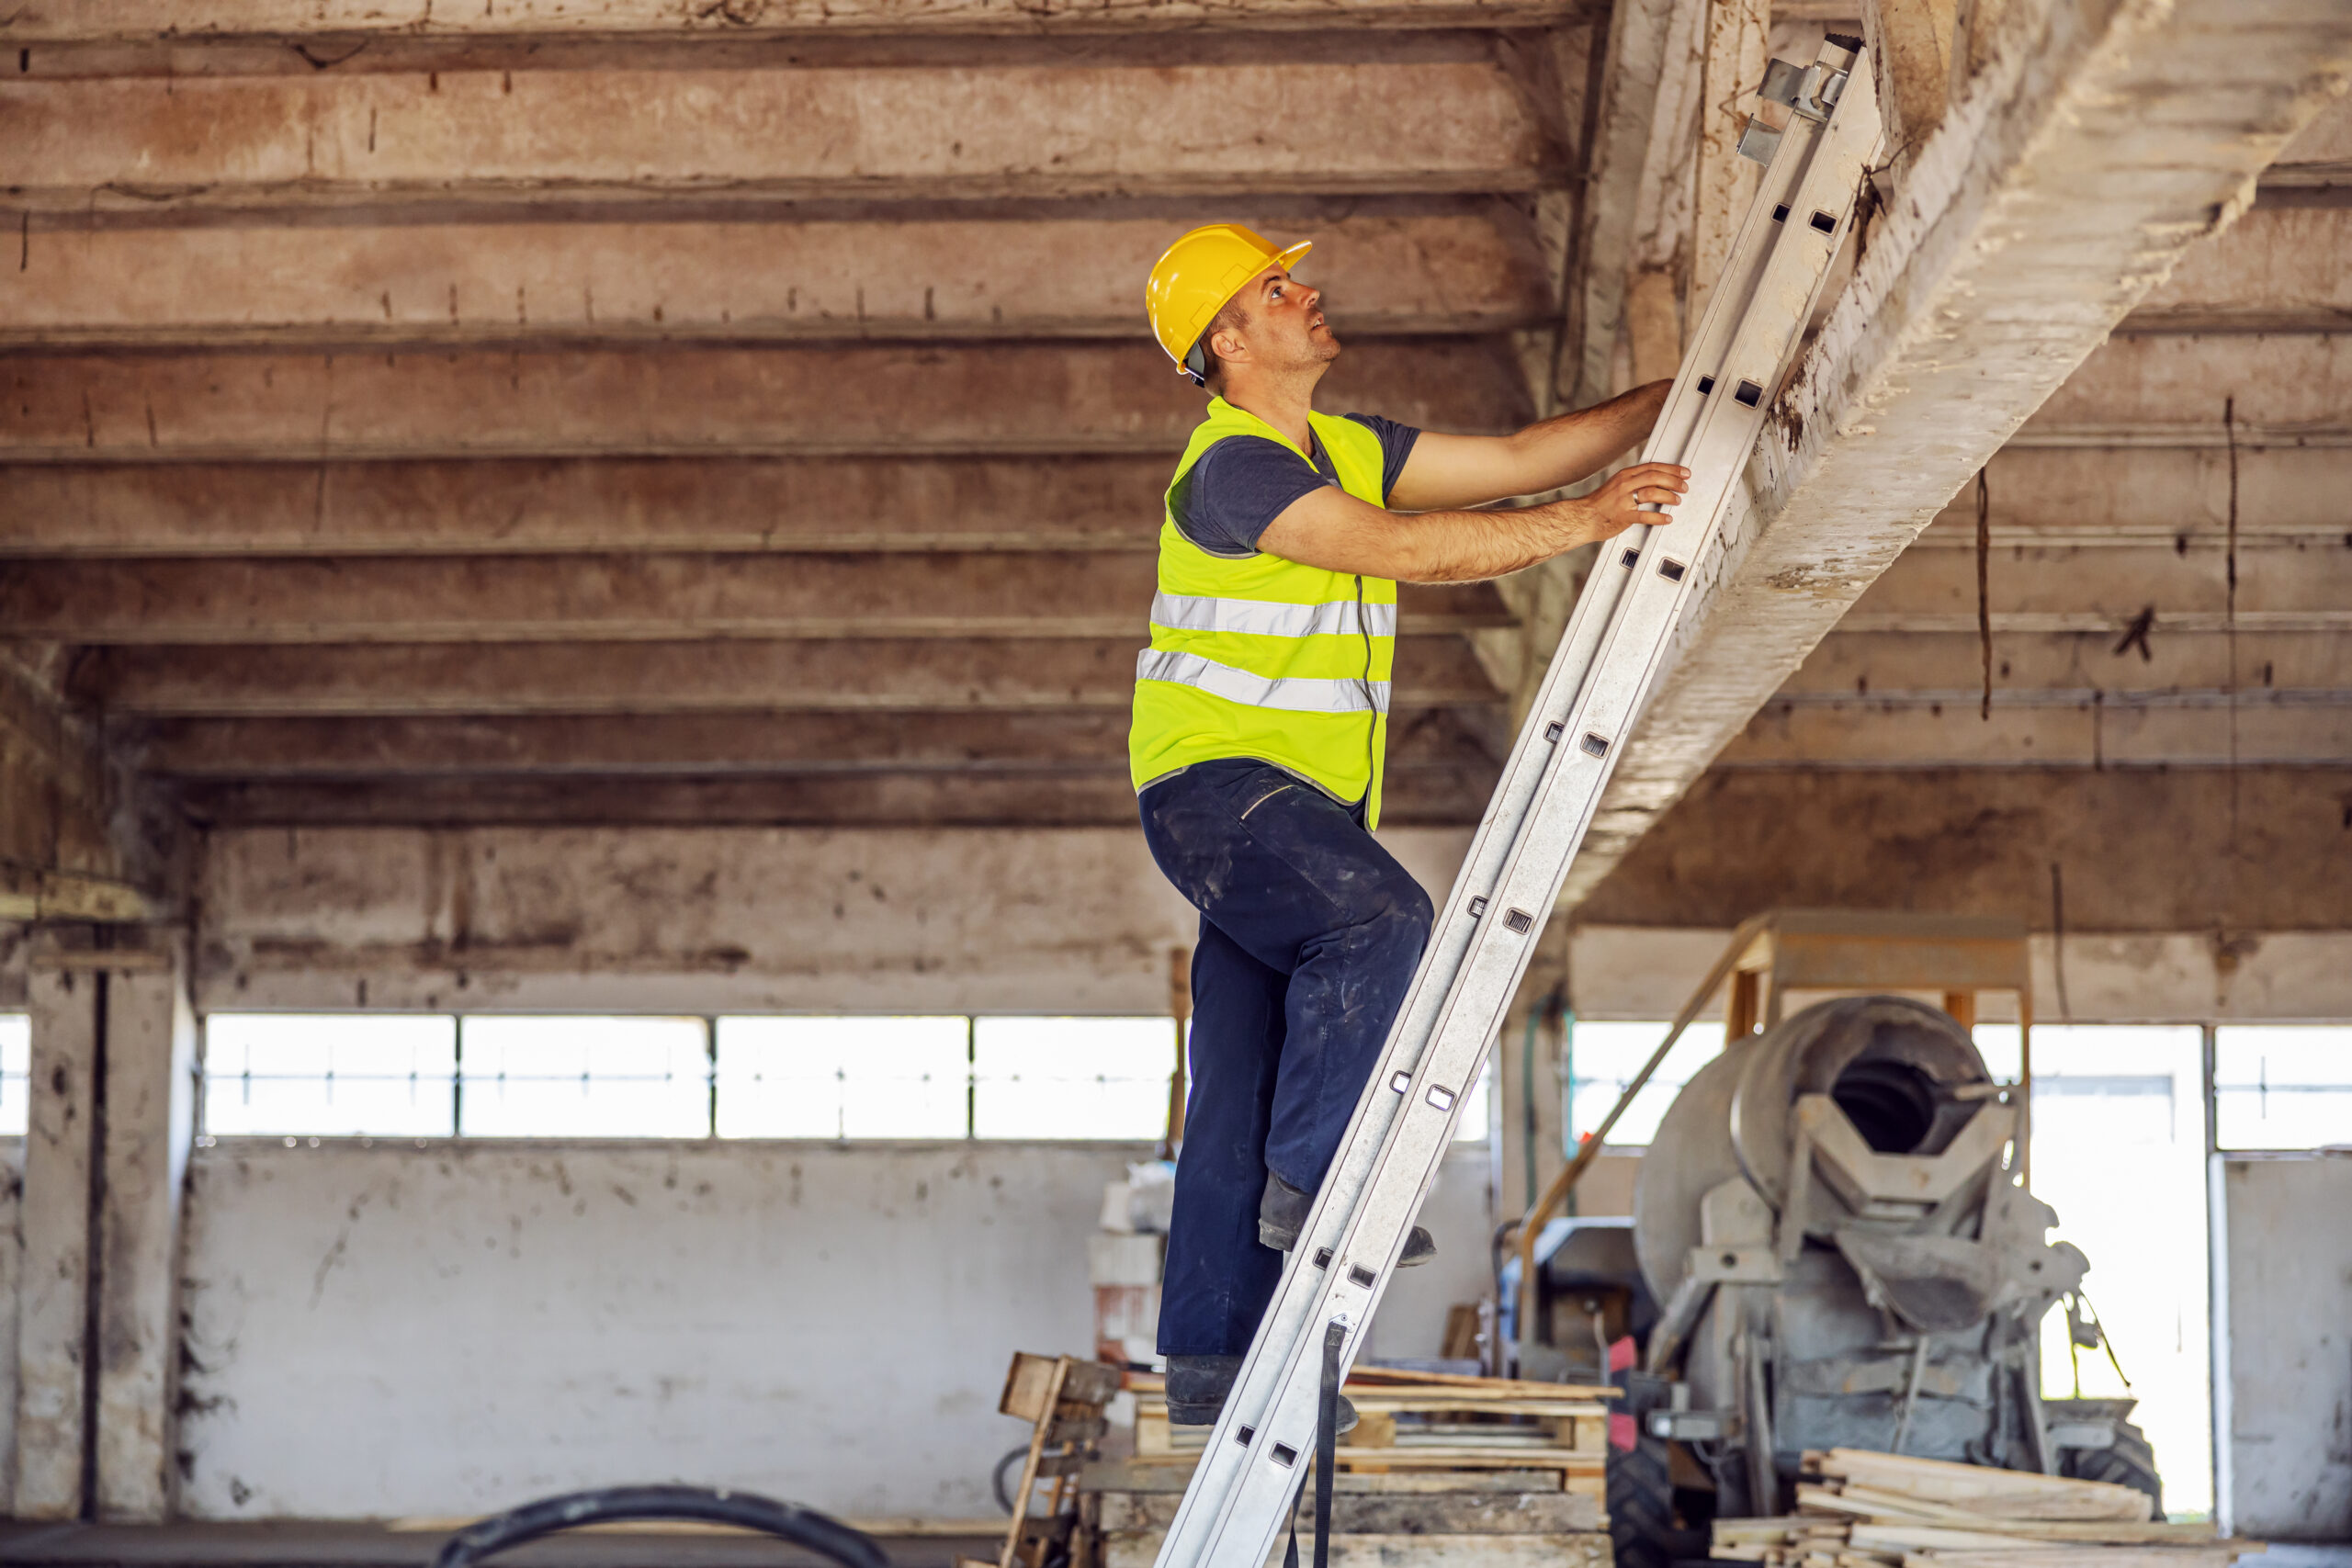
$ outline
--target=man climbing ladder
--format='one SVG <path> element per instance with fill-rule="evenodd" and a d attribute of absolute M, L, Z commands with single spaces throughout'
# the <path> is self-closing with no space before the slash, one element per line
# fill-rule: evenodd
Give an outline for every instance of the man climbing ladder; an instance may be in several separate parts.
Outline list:
<path fill-rule="evenodd" d="M 1341 347 L 1323 317 L 1321 294 L 1291 276 L 1308 243 L 1279 251 L 1248 229 L 1219 223 L 1187 232 L 1157 262 L 1146 288 L 1152 331 L 1180 370 L 1213 394 L 1167 491 L 1149 646 L 1139 657 L 1130 751 L 1144 831 L 1159 866 L 1202 914 L 1194 963 L 1190 1089 L 1165 1274 L 1159 1348 L 1167 1359 L 1170 1419 L 1191 1426 L 1215 1423 L 1419 964 L 1432 918 L 1430 897 L 1371 834 L 1378 820 L 1399 581 L 1458 582 L 1500 576 L 1659 518 L 1683 493 L 1689 471 L 1670 463 L 1644 463 L 1617 473 L 1590 496 L 1498 513 L 1464 510 L 1587 479 L 1647 434 L 1666 400 L 1665 381 L 1498 438 L 1436 434 L 1363 413 L 1336 417 L 1312 412 L 1313 390 Z M 1416 1226 L 1399 1263 L 1425 1262 L 1435 1248 Z"/>

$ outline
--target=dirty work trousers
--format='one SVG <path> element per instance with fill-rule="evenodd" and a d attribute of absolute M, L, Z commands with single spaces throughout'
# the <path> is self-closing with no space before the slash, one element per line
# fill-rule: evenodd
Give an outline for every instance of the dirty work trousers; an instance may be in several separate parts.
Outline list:
<path fill-rule="evenodd" d="M 1364 828 L 1355 809 L 1272 765 L 1230 759 L 1193 766 L 1143 791 L 1139 806 L 1146 839 L 1161 870 L 1202 915 L 1193 962 L 1189 1095 L 1165 1269 L 1158 1348 L 1162 1355 L 1244 1354 L 1279 1280 L 1283 1256 L 1257 1242 L 1258 1208 L 1269 1169 L 1304 1191 L 1319 1188 L 1409 984 L 1433 920 L 1430 897 Z"/>

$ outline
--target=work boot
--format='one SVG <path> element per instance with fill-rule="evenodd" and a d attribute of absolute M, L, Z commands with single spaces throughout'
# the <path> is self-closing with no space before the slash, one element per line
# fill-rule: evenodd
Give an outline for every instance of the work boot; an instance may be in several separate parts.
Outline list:
<path fill-rule="evenodd" d="M 1165 1384 L 1170 1421 L 1176 1426 L 1210 1426 L 1216 1423 L 1238 1375 L 1243 1357 L 1220 1355 L 1170 1356 L 1168 1362 Z M 1336 1433 L 1344 1434 L 1357 1427 L 1359 1418 L 1351 1402 L 1341 1395 L 1337 1402 Z"/>
<path fill-rule="evenodd" d="M 1259 1220 L 1259 1239 L 1261 1246 L 1286 1252 L 1293 1249 L 1307 1218 L 1315 1195 L 1292 1186 L 1271 1170 L 1261 1198 Z M 1430 1260 L 1437 1253 L 1432 1237 L 1422 1226 L 1413 1226 L 1396 1266 L 1400 1268 L 1416 1266 Z"/>

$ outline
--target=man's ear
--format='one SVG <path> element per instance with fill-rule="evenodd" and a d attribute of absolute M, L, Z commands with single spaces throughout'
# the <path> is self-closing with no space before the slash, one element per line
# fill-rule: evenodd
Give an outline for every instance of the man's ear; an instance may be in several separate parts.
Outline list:
<path fill-rule="evenodd" d="M 1208 339 L 1210 350 L 1221 364 L 1229 364 L 1238 360 L 1246 360 L 1247 355 L 1246 345 L 1238 332 L 1228 326 L 1218 326 L 1212 329 Z"/>

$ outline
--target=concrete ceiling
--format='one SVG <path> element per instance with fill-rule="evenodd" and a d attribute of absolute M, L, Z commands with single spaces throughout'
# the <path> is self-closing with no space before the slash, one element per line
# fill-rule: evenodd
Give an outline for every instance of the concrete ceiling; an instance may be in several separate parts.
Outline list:
<path fill-rule="evenodd" d="M 1753 0 L 1384 0 L 1029 5 L 984 0 L 688 6 L 671 0 L 512 0 L 464 14 L 379 0 L 36 0 L 0 20 L 0 187 L 18 265 L 0 270 L 0 760 L 12 886 L 51 912 L 96 912 L 172 823 L 496 822 L 1086 825 L 1130 821 L 1124 721 L 1165 473 L 1198 404 L 1139 332 L 1139 282 L 1167 237 L 1208 216 L 1319 242 L 1312 269 L 1350 345 L 1322 400 L 1451 430 L 1500 431 L 1670 366 L 1740 175 L 1722 145 L 1762 32 Z M 2105 6 L 1979 3 L 1972 85 L 1950 100 L 1888 79 L 1899 141 L 1850 280 L 1830 307 L 1756 486 L 1575 887 L 1588 890 L 1705 769 L 2345 765 L 2352 741 L 2352 113 L 2321 104 L 2352 45 L 2335 6 L 2275 0 L 2233 73 L 2210 70 L 2216 0 L 2154 22 Z M 1474 822 L 1583 568 L 1580 562 L 1495 585 L 1406 590 L 1390 812 L 1397 822 Z M 1984 716 L 1973 489 L 1935 511 L 1984 468 L 1994 699 Z M 1783 5 L 1774 43 L 1807 53 L 1843 5 Z"/>

